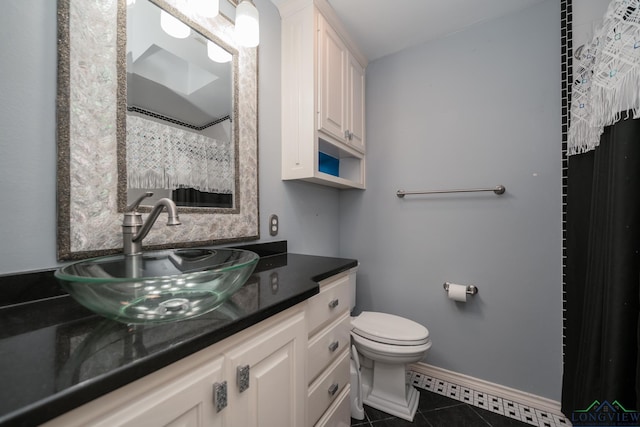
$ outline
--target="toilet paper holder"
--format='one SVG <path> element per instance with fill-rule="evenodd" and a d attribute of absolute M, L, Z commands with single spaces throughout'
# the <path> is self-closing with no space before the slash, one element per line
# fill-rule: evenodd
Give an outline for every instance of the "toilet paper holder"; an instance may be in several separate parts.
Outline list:
<path fill-rule="evenodd" d="M 478 289 L 477 286 L 473 285 L 467 285 L 466 288 L 466 293 L 469 295 L 474 295 L 478 293 Z M 450 282 L 446 282 L 443 284 L 443 288 L 444 288 L 447 293 L 449 289 Z"/>

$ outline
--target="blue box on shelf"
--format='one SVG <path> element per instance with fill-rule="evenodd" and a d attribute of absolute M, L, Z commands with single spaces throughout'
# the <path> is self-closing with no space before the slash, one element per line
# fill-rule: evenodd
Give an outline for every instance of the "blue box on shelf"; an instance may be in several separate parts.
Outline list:
<path fill-rule="evenodd" d="M 319 168 L 318 166 L 319 171 L 328 174 L 335 176 L 339 176 L 339 159 L 319 151 Z"/>

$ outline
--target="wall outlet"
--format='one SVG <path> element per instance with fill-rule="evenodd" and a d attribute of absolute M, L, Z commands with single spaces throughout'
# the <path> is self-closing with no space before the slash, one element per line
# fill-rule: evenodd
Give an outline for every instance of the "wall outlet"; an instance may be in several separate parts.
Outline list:
<path fill-rule="evenodd" d="M 269 217 L 269 232 L 271 236 L 275 236 L 278 234 L 279 224 L 279 220 L 277 215 L 273 214 Z"/>

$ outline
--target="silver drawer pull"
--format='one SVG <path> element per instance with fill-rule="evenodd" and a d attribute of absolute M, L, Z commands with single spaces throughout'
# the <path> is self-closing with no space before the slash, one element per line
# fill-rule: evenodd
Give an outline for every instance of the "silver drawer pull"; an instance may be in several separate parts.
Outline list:
<path fill-rule="evenodd" d="M 228 382 L 224 381 L 220 383 L 216 383 L 213 385 L 214 395 L 214 405 L 216 409 L 216 412 L 219 412 L 226 407 L 228 403 L 227 394 L 227 383 Z"/>
<path fill-rule="evenodd" d="M 334 352 L 338 349 L 339 345 L 339 343 L 337 340 L 333 342 L 328 346 L 329 351 L 333 353 Z"/>
<path fill-rule="evenodd" d="M 329 387 L 328 392 L 330 396 L 334 396 L 337 391 L 338 391 L 339 387 L 338 383 L 334 383 Z"/>
<path fill-rule="evenodd" d="M 330 309 L 332 309 L 336 308 L 339 304 L 339 298 L 338 300 L 337 298 L 331 301 L 330 301 L 328 305 Z"/>
<path fill-rule="evenodd" d="M 237 366 L 237 371 L 236 380 L 239 392 L 241 393 L 248 389 L 250 385 L 250 365 Z"/>

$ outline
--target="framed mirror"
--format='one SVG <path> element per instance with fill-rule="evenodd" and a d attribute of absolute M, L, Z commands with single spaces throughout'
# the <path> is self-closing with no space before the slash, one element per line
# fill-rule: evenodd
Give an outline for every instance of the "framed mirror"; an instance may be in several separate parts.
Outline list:
<path fill-rule="evenodd" d="M 234 40 L 232 22 L 222 14 L 212 18 L 202 17 L 187 7 L 186 0 L 60 0 L 58 4 L 59 51 L 58 80 L 58 258 L 62 260 L 82 258 L 120 252 L 122 248 L 122 214 L 127 204 L 127 192 L 138 187 L 151 188 L 161 182 L 160 189 L 171 192 L 189 188 L 232 195 L 226 204 L 179 207 L 182 226 L 166 227 L 160 219 L 145 240 L 145 250 L 218 244 L 259 238 L 257 132 L 257 49 L 240 47 Z M 190 63 L 178 55 L 185 49 L 172 47 L 158 39 L 141 38 L 128 50 L 127 18 L 128 2 L 137 8 L 141 2 L 159 14 L 162 10 L 187 25 L 193 35 L 192 46 L 200 47 L 204 55 Z M 152 78 L 151 65 L 166 64 L 172 54 L 175 58 L 170 68 L 173 73 L 176 63 L 186 63 L 183 68 L 201 69 L 188 78 L 190 87 L 179 81 L 160 83 Z M 176 161 L 170 165 L 154 163 L 150 170 L 137 171 L 131 154 L 154 154 L 154 150 L 144 146 L 144 141 L 164 139 L 158 150 L 165 150 L 158 159 Z M 206 63 L 209 40 L 231 56 L 226 77 L 223 67 Z M 225 107 L 221 107 L 205 89 L 227 80 Z M 212 142 L 216 143 L 214 153 L 179 159 L 170 158 L 171 151 L 196 152 Z M 135 175 L 150 176 L 155 172 L 167 182 L 149 180 L 154 185 L 147 187 L 134 183 Z M 146 90 L 174 84 L 174 90 L 162 89 L 162 102 L 152 101 Z M 197 133 L 192 127 L 207 126 L 228 116 L 226 127 Z M 146 63 L 144 72 L 133 68 L 137 60 L 153 57 L 157 56 Z M 212 175 L 215 182 L 226 181 L 226 187 L 207 186 Z M 208 120 L 219 113 L 218 107 L 227 108 L 228 114 Z M 212 109 L 199 115 L 194 112 L 206 104 Z M 137 149 L 130 141 L 132 132 L 137 132 Z M 178 179 L 166 179 L 172 170 L 177 171 Z M 215 173 L 219 168 L 226 171 L 221 180 Z M 127 91 L 128 75 L 133 85 L 131 93 Z M 191 100 L 183 96 L 185 92 L 193 95 Z"/>

